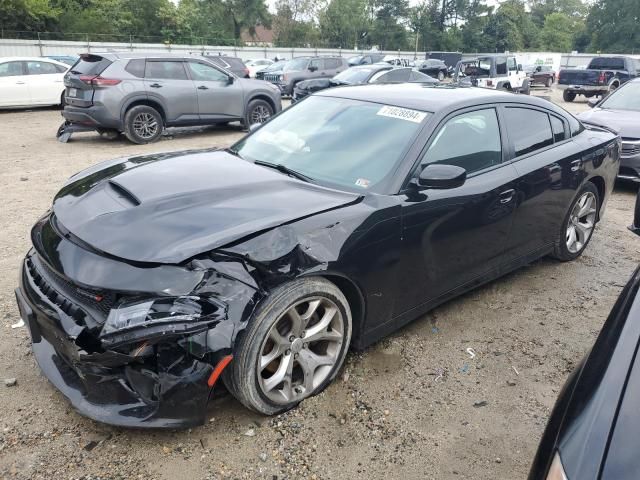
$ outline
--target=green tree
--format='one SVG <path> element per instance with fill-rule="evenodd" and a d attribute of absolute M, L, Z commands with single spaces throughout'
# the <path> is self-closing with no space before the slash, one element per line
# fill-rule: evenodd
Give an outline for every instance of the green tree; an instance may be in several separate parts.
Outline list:
<path fill-rule="evenodd" d="M 0 25 L 3 30 L 16 31 L 46 31 L 55 29 L 61 10 L 52 6 L 48 0 L 0 0 Z"/>
<path fill-rule="evenodd" d="M 317 3 L 312 0 L 279 0 L 276 4 L 276 13 L 272 19 L 272 24 L 275 34 L 275 43 L 279 46 L 302 46 L 317 42 L 319 37 L 316 25 L 313 21 L 317 14 L 316 9 Z"/>
<path fill-rule="evenodd" d="M 570 52 L 573 46 L 574 34 L 576 30 L 576 20 L 563 13 L 554 12 L 545 17 L 543 28 L 540 33 L 541 47 L 544 50 L 559 52 Z"/>
<path fill-rule="evenodd" d="M 371 46 L 371 39 L 370 35 L 372 23 L 369 13 L 367 0 L 330 0 L 326 8 L 319 12 L 319 19 L 320 35 L 326 45 L 331 47 L 354 48 L 366 48 Z"/>
<path fill-rule="evenodd" d="M 244 30 L 248 30 L 251 34 L 255 34 L 255 27 L 260 24 L 266 27 L 271 27 L 271 17 L 264 0 L 219 0 L 223 5 L 226 17 L 230 19 L 233 29 L 234 40 L 239 41 Z"/>
<path fill-rule="evenodd" d="M 371 0 L 370 7 L 374 13 L 373 24 L 373 28 L 371 34 L 371 41 L 374 45 L 378 45 L 380 49 L 391 50 L 403 50 L 409 47 L 407 31 L 405 25 L 408 19 L 409 13 L 409 5 L 408 0 Z"/>
<path fill-rule="evenodd" d="M 640 31 L 638 27 L 640 20 L 640 0 L 598 0 L 591 9 L 587 21 L 587 29 L 593 34 L 590 48 L 594 51 L 599 51 L 613 53 L 632 53 L 640 51 Z"/>
<path fill-rule="evenodd" d="M 490 39 L 493 46 L 493 51 L 499 52 L 508 51 L 512 52 L 535 48 L 537 46 L 536 31 L 535 27 L 530 16 L 525 10 L 523 1 L 518 0 L 508 0 L 502 3 L 494 14 L 490 16 L 484 32 Z"/>

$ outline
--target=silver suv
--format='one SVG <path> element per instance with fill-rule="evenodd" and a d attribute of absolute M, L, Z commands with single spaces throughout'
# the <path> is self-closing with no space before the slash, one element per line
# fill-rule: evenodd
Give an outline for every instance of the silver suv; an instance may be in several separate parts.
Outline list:
<path fill-rule="evenodd" d="M 122 131 L 133 143 L 144 144 L 157 140 L 165 127 L 222 124 L 238 120 L 247 128 L 253 124 L 263 122 L 281 110 L 281 95 L 279 89 L 268 82 L 237 78 L 234 74 L 221 68 L 200 56 L 140 53 L 111 53 L 83 54 L 64 77 L 65 93 L 64 123 L 58 131 L 58 138 L 65 142 L 74 131 L 96 130 L 100 133 L 114 135 Z"/>
<path fill-rule="evenodd" d="M 295 85 L 301 81 L 316 78 L 331 78 L 349 67 L 347 60 L 338 56 L 332 57 L 328 56 L 326 57 L 297 57 L 285 63 L 280 70 L 267 72 L 264 76 L 264 80 L 271 82 L 279 88 L 283 95 L 292 96 Z"/>

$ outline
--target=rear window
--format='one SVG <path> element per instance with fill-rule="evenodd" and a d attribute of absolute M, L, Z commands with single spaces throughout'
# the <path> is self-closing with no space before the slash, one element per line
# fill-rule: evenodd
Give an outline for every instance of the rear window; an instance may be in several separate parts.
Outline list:
<path fill-rule="evenodd" d="M 71 73 L 89 75 L 100 75 L 112 62 L 104 57 L 97 55 L 88 54 L 86 55 L 82 55 L 75 64 L 71 67 Z"/>
<path fill-rule="evenodd" d="M 244 62 L 239 58 L 233 57 L 224 57 L 224 61 L 233 69 L 243 69 L 245 66 Z"/>
<path fill-rule="evenodd" d="M 145 69 L 145 59 L 134 59 L 129 61 L 125 69 L 127 72 L 137 77 L 142 78 L 144 77 Z"/>
<path fill-rule="evenodd" d="M 624 70 L 624 58 L 606 57 L 598 57 L 593 59 L 592 59 L 589 65 L 588 69 L 603 69 L 620 70 Z"/>

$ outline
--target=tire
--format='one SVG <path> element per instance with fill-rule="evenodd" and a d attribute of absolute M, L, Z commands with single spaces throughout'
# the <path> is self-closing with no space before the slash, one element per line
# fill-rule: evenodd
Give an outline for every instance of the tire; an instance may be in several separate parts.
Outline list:
<path fill-rule="evenodd" d="M 335 284 L 323 278 L 308 277 L 295 280 L 274 290 L 258 308 L 245 331 L 236 338 L 231 366 L 225 370 L 223 379 L 228 390 L 247 408 L 266 415 L 272 415 L 292 409 L 304 399 L 319 393 L 335 378 L 345 359 L 351 338 L 352 324 L 350 307 L 345 297 Z M 312 330 L 321 322 L 320 318 L 330 318 L 330 323 L 320 330 L 329 340 L 304 342 L 305 337 L 320 335 Z M 304 366 L 322 358 L 329 363 L 305 371 Z M 300 319 L 299 327 L 295 329 L 288 312 L 295 311 Z M 309 319 L 304 320 L 315 302 L 319 302 Z M 327 317 L 328 312 L 333 311 L 333 316 Z M 279 343 L 274 342 L 273 338 L 279 338 Z M 261 369 L 260 360 L 265 362 Z M 341 332 L 340 340 L 336 332 Z"/>
<path fill-rule="evenodd" d="M 528 80 L 524 80 L 523 85 L 520 89 L 520 93 L 525 95 L 529 95 L 530 93 L 530 84 Z"/>
<path fill-rule="evenodd" d="M 437 78 L 439 81 L 443 81 L 445 77 L 445 75 L 443 71 L 438 71 Z"/>
<path fill-rule="evenodd" d="M 245 125 L 247 128 L 256 123 L 264 123 L 273 115 L 274 111 L 273 107 L 266 101 L 261 99 L 256 99 L 249 102 L 247 106 L 245 117 Z"/>
<path fill-rule="evenodd" d="M 564 90 L 563 93 L 563 100 L 566 102 L 572 102 L 575 100 L 576 96 L 576 94 L 567 90 Z"/>
<path fill-rule="evenodd" d="M 546 87 L 549 88 L 553 85 L 553 79 L 552 77 L 548 77 L 546 81 Z"/>
<path fill-rule="evenodd" d="M 66 104 L 65 98 L 65 94 L 66 90 L 63 90 L 60 97 L 60 103 L 59 105 L 61 109 L 65 109 L 64 108 Z"/>
<path fill-rule="evenodd" d="M 619 87 L 619 83 L 618 82 L 614 82 L 610 85 L 609 90 L 610 92 L 614 91 Z"/>
<path fill-rule="evenodd" d="M 126 112 L 124 120 L 124 132 L 126 137 L 132 142 L 138 144 L 147 144 L 157 141 L 160 137 L 164 127 L 162 117 L 158 111 L 152 107 L 145 105 L 137 105 Z"/>
<path fill-rule="evenodd" d="M 566 214 L 560 230 L 554 243 L 554 250 L 552 256 L 561 261 L 570 261 L 580 256 L 588 244 L 591 238 L 596 225 L 601 200 L 596 186 L 592 182 L 587 182 L 578 193 L 571 204 Z M 570 248 L 569 244 L 571 239 L 570 234 L 570 229 L 573 223 L 573 231 L 578 244 Z M 587 233 L 577 225 L 581 225 L 583 227 L 590 224 L 591 226 Z M 584 198 L 590 198 L 591 202 L 590 206 L 582 203 Z M 576 221 L 576 214 L 580 215 L 581 210 L 588 212 L 580 216 Z"/>

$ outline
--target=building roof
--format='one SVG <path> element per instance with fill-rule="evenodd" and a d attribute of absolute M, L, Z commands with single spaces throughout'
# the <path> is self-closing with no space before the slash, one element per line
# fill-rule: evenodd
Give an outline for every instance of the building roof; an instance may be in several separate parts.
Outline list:
<path fill-rule="evenodd" d="M 241 33 L 241 40 L 246 43 L 248 42 L 257 43 L 273 44 L 275 35 L 274 31 L 265 27 L 261 25 L 257 25 L 255 28 L 255 34 L 251 34 L 247 29 Z"/>

